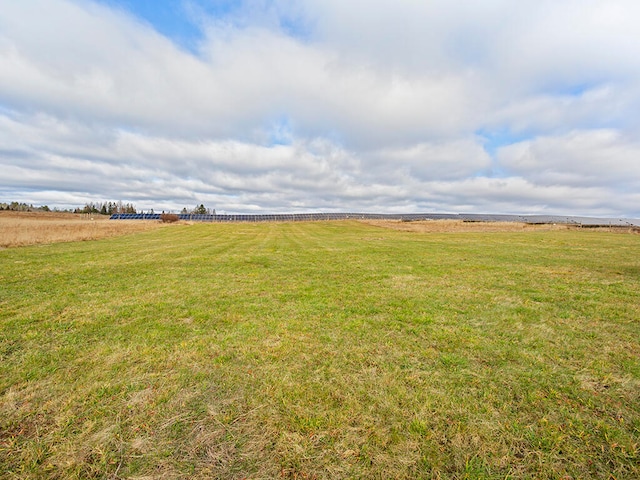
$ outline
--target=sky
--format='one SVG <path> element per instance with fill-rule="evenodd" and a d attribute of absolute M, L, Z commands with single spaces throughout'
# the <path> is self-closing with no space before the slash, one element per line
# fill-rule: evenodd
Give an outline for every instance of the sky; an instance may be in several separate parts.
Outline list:
<path fill-rule="evenodd" d="M 202 204 L 221 213 L 337 212 L 545 214 L 640 218 L 640 2 L 633 0 L 371 0 L 364 2 L 337 0 L 0 0 L 0 202 L 21 202 L 60 208 L 79 207 L 88 202 L 121 201 L 134 204 L 139 210 L 176 211 Z"/>

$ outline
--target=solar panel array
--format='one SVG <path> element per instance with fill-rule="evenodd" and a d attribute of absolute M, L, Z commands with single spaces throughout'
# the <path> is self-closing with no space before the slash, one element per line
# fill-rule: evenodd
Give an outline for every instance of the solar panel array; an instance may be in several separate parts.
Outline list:
<path fill-rule="evenodd" d="M 178 214 L 179 220 L 206 222 L 275 222 L 336 220 L 359 219 L 373 219 L 404 220 L 408 221 L 429 219 L 460 218 L 455 214 L 384 214 L 360 213 L 305 213 L 303 214 Z M 155 213 L 116 213 L 109 218 L 112 220 L 161 220 L 161 214 Z"/>
<path fill-rule="evenodd" d="M 146 213 L 148 214 L 140 213 L 117 213 L 111 215 L 110 219 L 113 220 L 159 220 L 161 215 L 162 214 L 156 214 Z"/>
<path fill-rule="evenodd" d="M 471 222 L 505 221 L 510 222 L 576 224 L 586 226 L 640 226 L 640 220 L 634 219 L 619 219 L 561 216 L 523 215 L 446 214 L 428 213 L 400 214 L 351 213 L 304 213 L 300 214 L 178 214 L 179 220 L 203 222 L 278 222 L 339 220 L 358 219 L 412 221 L 425 220 L 453 219 Z M 111 216 L 110 220 L 161 220 L 161 214 L 155 213 L 118 213 Z"/>

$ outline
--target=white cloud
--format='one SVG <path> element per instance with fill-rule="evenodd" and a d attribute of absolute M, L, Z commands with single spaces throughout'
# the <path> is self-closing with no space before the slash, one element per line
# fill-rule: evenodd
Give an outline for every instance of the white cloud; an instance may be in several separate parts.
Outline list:
<path fill-rule="evenodd" d="M 472 177 L 485 172 L 491 168 L 491 160 L 478 139 L 470 138 L 445 142 L 421 143 L 400 148 L 389 148 L 376 151 L 367 156 L 367 175 L 382 178 L 396 178 L 400 181 L 406 181 L 411 179 L 422 182 L 445 180 L 452 180 Z"/>
<path fill-rule="evenodd" d="M 609 185 L 622 189 L 633 189 L 640 192 L 640 141 L 636 138 L 627 138 L 615 130 L 595 130 L 591 131 L 574 131 L 564 135 L 552 137 L 542 137 L 518 143 L 502 148 L 498 153 L 499 162 L 505 170 L 530 179 L 541 185 L 566 185 L 574 187 L 596 187 L 602 185 Z"/>

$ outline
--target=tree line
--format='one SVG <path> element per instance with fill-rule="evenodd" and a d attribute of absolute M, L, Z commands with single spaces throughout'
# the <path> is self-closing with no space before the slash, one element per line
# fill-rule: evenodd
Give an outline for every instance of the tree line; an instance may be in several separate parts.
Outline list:
<path fill-rule="evenodd" d="M 0 210 L 26 212 L 41 211 L 48 212 L 52 211 L 47 205 L 36 207 L 32 204 L 23 203 L 15 202 L 9 203 L 0 203 Z M 63 211 L 55 209 L 53 211 Z"/>
<path fill-rule="evenodd" d="M 110 202 L 97 203 L 89 202 L 82 207 L 74 209 L 74 213 L 81 213 L 94 214 L 111 215 L 117 213 L 137 213 L 136 207 L 132 204 L 128 203 L 123 203 L 122 201 L 114 202 L 108 201 Z"/>
<path fill-rule="evenodd" d="M 137 213 L 135 206 L 129 203 L 123 203 L 122 201 L 114 202 L 102 202 L 95 203 L 93 202 L 87 203 L 82 207 L 78 207 L 74 209 L 59 209 L 54 207 L 52 210 L 48 205 L 36 206 L 22 202 L 14 202 L 7 203 L 0 203 L 0 210 L 14 211 L 19 212 L 55 212 L 78 213 L 98 214 L 109 215 L 116 213 Z"/>
<path fill-rule="evenodd" d="M 120 213 L 138 213 L 138 212 L 134 205 L 129 203 L 124 204 L 124 203 L 120 201 L 118 202 L 92 203 L 87 203 L 84 207 L 75 209 L 73 213 L 84 213 L 110 215 Z M 183 214 L 215 214 L 215 210 L 206 207 L 202 204 L 190 210 L 185 207 L 181 212 Z M 154 213 L 153 208 L 147 213 Z"/>
<path fill-rule="evenodd" d="M 36 212 L 40 211 L 45 212 L 65 212 L 81 214 L 111 215 L 118 213 L 139 213 L 133 204 L 120 201 L 109 201 L 107 202 L 87 202 L 84 206 L 71 209 L 62 210 L 57 208 L 50 209 L 47 205 L 37 207 L 31 204 L 15 202 L 7 203 L 0 203 L 0 210 L 4 210 L 26 212 Z M 192 209 L 183 208 L 180 213 L 185 214 L 216 214 L 215 209 L 211 209 L 206 207 L 202 204 Z M 152 208 L 149 213 L 154 213 Z"/>

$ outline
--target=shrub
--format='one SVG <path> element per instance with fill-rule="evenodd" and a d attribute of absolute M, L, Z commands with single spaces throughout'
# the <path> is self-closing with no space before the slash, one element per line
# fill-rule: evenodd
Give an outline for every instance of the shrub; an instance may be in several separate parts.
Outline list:
<path fill-rule="evenodd" d="M 162 213 L 160 217 L 161 221 L 164 223 L 173 223 L 178 221 L 180 217 L 176 214 L 164 213 Z"/>

